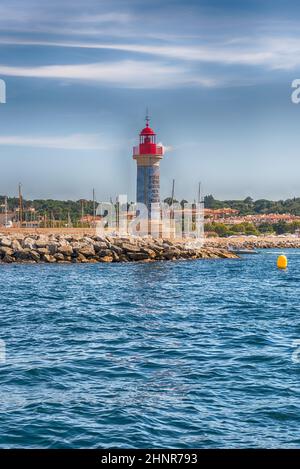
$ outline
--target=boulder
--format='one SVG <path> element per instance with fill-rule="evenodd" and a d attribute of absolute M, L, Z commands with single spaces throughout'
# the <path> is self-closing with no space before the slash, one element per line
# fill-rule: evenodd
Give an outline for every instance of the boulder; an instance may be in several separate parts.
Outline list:
<path fill-rule="evenodd" d="M 119 255 L 123 253 L 125 251 L 122 248 L 122 247 L 112 244 L 111 243 L 110 249 L 117 254 L 119 254 Z"/>
<path fill-rule="evenodd" d="M 100 241 L 96 241 L 93 246 L 94 246 L 94 249 L 96 253 L 97 253 L 102 250 L 106 250 L 108 246 L 106 242 Z"/>
<path fill-rule="evenodd" d="M 122 255 L 118 256 L 119 258 L 119 262 L 129 262 L 129 261 L 125 254 L 120 254 Z"/>
<path fill-rule="evenodd" d="M 32 250 L 30 253 L 31 258 L 36 262 L 39 262 L 40 260 L 40 254 L 36 251 Z"/>
<path fill-rule="evenodd" d="M 37 248 L 36 251 L 41 255 L 49 254 L 49 251 L 47 247 L 39 247 L 41 248 Z"/>
<path fill-rule="evenodd" d="M 113 238 L 115 239 L 110 238 L 109 241 L 109 245 L 115 245 L 120 247 L 125 243 L 129 243 L 130 245 L 130 239 L 128 238 Z"/>
<path fill-rule="evenodd" d="M 95 251 L 93 246 L 91 245 L 86 245 L 79 249 L 79 253 L 84 255 L 85 257 L 90 258 L 94 256 L 95 256 Z"/>
<path fill-rule="evenodd" d="M 2 245 L 0 246 L 11 247 L 12 243 L 11 239 L 10 239 L 7 237 L 1 237 L 0 244 Z"/>
<path fill-rule="evenodd" d="M 17 239 L 13 239 L 11 244 L 11 248 L 15 251 L 23 249 L 22 248 L 22 247 L 20 243 Z"/>
<path fill-rule="evenodd" d="M 120 258 L 118 254 L 114 251 L 112 251 L 113 259 L 114 262 L 119 262 L 120 260 Z"/>
<path fill-rule="evenodd" d="M 57 252 L 58 244 L 53 242 L 51 244 L 50 242 L 48 246 L 48 250 L 50 254 L 50 255 L 54 255 Z"/>
<path fill-rule="evenodd" d="M 103 236 L 97 235 L 93 235 L 95 236 L 92 236 L 93 241 L 102 242 L 106 242 L 106 238 Z"/>
<path fill-rule="evenodd" d="M 81 242 L 77 241 L 73 243 L 72 242 L 72 247 L 74 252 L 76 253 L 77 252 L 82 248 L 86 245 L 85 244 Z"/>
<path fill-rule="evenodd" d="M 68 235 L 64 237 L 65 241 L 66 241 L 70 243 L 74 241 L 74 240 L 73 236 L 69 235 L 68 237 Z"/>
<path fill-rule="evenodd" d="M 26 249 L 34 249 L 35 244 L 35 240 L 29 237 L 28 237 L 23 240 L 22 247 Z"/>
<path fill-rule="evenodd" d="M 156 252 L 152 249 L 150 249 L 146 247 L 141 247 L 141 252 L 143 252 L 147 254 L 149 258 L 154 259 L 156 256 Z"/>
<path fill-rule="evenodd" d="M 128 252 L 134 252 L 132 253 L 136 252 L 136 253 L 140 252 L 140 248 L 136 245 L 131 244 L 127 243 L 123 243 L 121 246 L 123 250 L 127 251 Z"/>
<path fill-rule="evenodd" d="M 97 253 L 97 257 L 102 258 L 108 256 L 112 256 L 112 253 L 110 249 L 104 249 L 106 250 L 102 250 Z"/>
<path fill-rule="evenodd" d="M 45 248 L 47 247 L 49 242 L 47 242 L 49 241 L 45 238 L 40 237 L 39 239 L 35 241 L 35 246 L 38 248 Z"/>
<path fill-rule="evenodd" d="M 99 261 L 102 262 L 109 263 L 113 261 L 113 257 L 111 256 L 106 256 L 99 258 Z"/>
<path fill-rule="evenodd" d="M 16 260 L 20 261 L 24 260 L 28 260 L 31 259 L 31 250 L 26 248 L 26 249 L 17 250 L 14 252 L 14 256 Z"/>
<path fill-rule="evenodd" d="M 71 262 L 74 263 L 80 263 L 80 259 L 79 261 L 78 258 L 74 257 L 73 256 Z"/>
<path fill-rule="evenodd" d="M 163 251 L 162 255 L 165 259 L 170 260 L 178 258 L 180 256 L 180 252 L 179 250 L 170 248 Z"/>
<path fill-rule="evenodd" d="M 192 252 L 193 251 L 184 250 L 182 252 L 181 250 L 180 256 L 181 258 L 186 259 L 192 258 L 193 256 L 197 256 L 197 254 Z"/>
<path fill-rule="evenodd" d="M 163 252 L 164 248 L 160 245 L 159 244 L 149 243 L 147 246 L 147 248 L 152 250 L 157 253 L 159 253 Z"/>
<path fill-rule="evenodd" d="M 55 253 L 53 257 L 58 261 L 64 261 L 64 259 L 65 259 L 63 254 L 59 252 L 57 253 Z"/>
<path fill-rule="evenodd" d="M 144 252 L 127 252 L 127 254 L 128 258 L 135 261 L 144 260 L 150 258 L 147 256 L 149 255 Z"/>
<path fill-rule="evenodd" d="M 209 257 L 209 254 L 208 256 L 207 252 L 202 252 L 201 254 L 201 258 L 206 259 L 210 258 Z"/>
<path fill-rule="evenodd" d="M 87 263 L 87 260 L 85 256 L 83 254 L 79 253 L 78 253 L 76 257 L 77 258 L 72 258 L 75 259 L 79 262 L 85 263 L 86 261 Z"/>
<path fill-rule="evenodd" d="M 80 239 L 80 243 L 81 241 L 84 245 L 88 244 L 92 244 L 93 246 L 94 242 L 93 239 L 89 238 L 91 237 L 85 236 L 84 237 Z"/>
<path fill-rule="evenodd" d="M 14 251 L 13 250 L 12 248 L 4 246 L 0 246 L 0 254 L 4 255 L 2 256 L 9 255 L 7 256 L 12 256 Z"/>
<path fill-rule="evenodd" d="M 170 246 L 174 246 L 174 244 L 171 240 L 167 239 L 166 239 L 161 240 L 163 241 L 163 246 L 166 247 Z"/>
<path fill-rule="evenodd" d="M 2 260 L 3 262 L 7 263 L 11 263 L 15 262 L 15 259 L 11 256 L 7 254 L 6 254 Z"/>
<path fill-rule="evenodd" d="M 48 254 L 46 254 L 43 256 L 43 260 L 48 263 L 55 263 L 56 261 L 56 259 L 52 256 Z"/>
<path fill-rule="evenodd" d="M 60 254 L 61 253 L 66 256 L 71 256 L 73 254 L 73 250 L 72 246 L 65 244 L 58 246 L 57 250 Z"/>

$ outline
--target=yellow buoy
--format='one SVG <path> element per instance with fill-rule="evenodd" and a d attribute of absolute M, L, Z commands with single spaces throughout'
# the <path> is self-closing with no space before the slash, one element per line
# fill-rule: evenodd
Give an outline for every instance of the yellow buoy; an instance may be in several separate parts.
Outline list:
<path fill-rule="evenodd" d="M 277 260 L 277 267 L 280 269 L 286 269 L 288 265 L 288 261 L 286 256 L 284 255 L 280 255 Z"/>

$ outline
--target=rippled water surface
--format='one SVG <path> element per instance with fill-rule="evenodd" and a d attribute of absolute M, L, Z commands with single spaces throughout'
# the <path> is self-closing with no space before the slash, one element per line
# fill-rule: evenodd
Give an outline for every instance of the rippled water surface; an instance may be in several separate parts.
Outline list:
<path fill-rule="evenodd" d="M 294 341 L 300 339 L 300 308 L 299 303 L 300 251 L 289 251 L 289 269 L 285 272 L 276 270 L 276 254 L 269 251 L 239 260 L 208 260 L 126 264 L 56 265 L 1 265 L 0 338 L 6 343 L 6 363 L 0 364 L 1 399 L 0 404 L 0 447 L 82 448 L 129 447 L 208 447 L 300 447 L 300 370 Z"/>

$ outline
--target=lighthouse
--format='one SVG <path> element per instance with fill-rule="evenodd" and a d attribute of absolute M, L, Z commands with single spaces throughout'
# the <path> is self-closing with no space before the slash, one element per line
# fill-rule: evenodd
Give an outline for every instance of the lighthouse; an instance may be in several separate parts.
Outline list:
<path fill-rule="evenodd" d="M 136 199 L 137 203 L 143 203 L 147 208 L 150 217 L 151 209 L 151 204 L 156 204 L 160 202 L 160 161 L 163 157 L 164 149 L 162 145 L 156 143 L 156 134 L 153 129 L 149 126 L 149 117 L 147 114 L 146 119 L 146 125 L 139 134 L 139 145 L 133 147 L 133 159 L 135 159 L 137 163 L 137 176 Z"/>

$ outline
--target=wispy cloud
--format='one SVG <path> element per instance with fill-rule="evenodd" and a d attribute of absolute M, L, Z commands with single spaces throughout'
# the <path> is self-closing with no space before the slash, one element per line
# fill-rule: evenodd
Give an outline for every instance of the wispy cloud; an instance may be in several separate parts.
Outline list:
<path fill-rule="evenodd" d="M 186 9 L 175 3 L 172 16 L 168 17 L 168 7 L 161 5 L 159 16 L 155 10 L 138 2 L 130 8 L 128 3 L 93 0 L 79 1 L 79 9 L 75 3 L 74 8 L 65 8 L 66 4 L 63 0 L 44 4 L 36 0 L 17 2 L 18 6 L 7 3 L 0 6 L 0 30 L 17 37 L 0 37 L 0 44 L 6 45 L 39 46 L 115 51 L 122 54 L 118 59 L 136 59 L 132 54 L 141 55 L 142 60 L 159 60 L 163 59 L 176 62 L 198 62 L 205 65 L 214 64 L 224 66 L 254 66 L 269 70 L 279 70 L 292 69 L 300 66 L 300 43 L 299 22 L 269 17 L 266 19 L 258 12 L 245 16 L 242 9 L 237 9 L 238 15 L 229 8 L 209 9 L 200 6 Z M 168 18 L 167 25 L 164 18 Z"/>
<path fill-rule="evenodd" d="M 85 64 L 63 65 L 53 65 L 37 67 L 17 67 L 4 65 L 0 65 L 0 76 L 7 76 L 74 80 L 89 81 L 117 86 L 140 88 L 159 88 L 190 85 L 208 87 L 216 86 L 218 82 L 214 79 L 196 74 L 187 68 L 176 65 L 163 64 L 159 62 L 153 62 L 133 61 L 127 60 L 125 61 Z"/>
<path fill-rule="evenodd" d="M 259 66 L 272 69 L 285 69 L 294 68 L 300 65 L 300 38 L 294 38 L 284 37 L 280 38 L 266 37 L 261 37 L 254 40 L 249 38 L 236 38 L 226 42 L 207 45 L 194 45 L 184 46 L 178 45 L 120 44 L 81 42 L 53 41 L 48 41 L 6 38 L 0 39 L 0 44 L 56 47 L 69 48 L 110 50 L 156 56 L 174 60 L 211 63 L 225 65 L 238 65 Z"/>
<path fill-rule="evenodd" d="M 31 2 L 22 0 L 16 4 L 4 4 L 0 5 L 0 31 L 27 33 L 34 33 L 41 32 L 66 36 L 90 35 L 101 34 L 101 31 L 106 28 L 115 28 L 115 32 L 117 33 L 118 28 L 126 29 L 134 21 L 135 17 L 132 12 L 124 11 L 119 11 L 113 8 L 110 2 L 106 2 L 106 4 L 100 5 L 98 0 L 92 9 L 88 7 L 88 2 L 83 2 L 81 6 L 74 4 L 74 8 L 65 8 L 64 1 L 62 0 L 55 5 L 55 3 Z"/>
<path fill-rule="evenodd" d="M 99 135 L 95 134 L 74 134 L 67 136 L 28 136 L 20 135 L 0 136 L 0 145 L 5 146 L 15 146 L 57 149 L 74 150 L 96 150 L 107 149 L 109 146 L 101 141 Z"/>
<path fill-rule="evenodd" d="M 72 21 L 76 23 L 96 23 L 100 24 L 105 23 L 114 23 L 127 24 L 133 20 L 133 15 L 129 13 L 123 12 L 112 11 L 112 12 L 101 13 L 92 15 L 93 14 L 88 14 L 78 15 L 71 18 Z"/>

